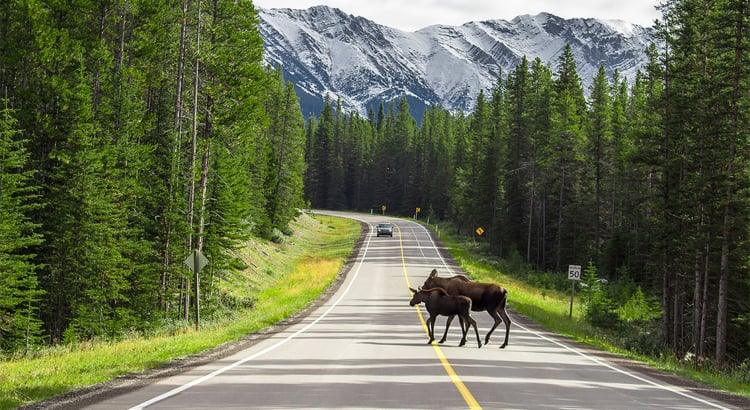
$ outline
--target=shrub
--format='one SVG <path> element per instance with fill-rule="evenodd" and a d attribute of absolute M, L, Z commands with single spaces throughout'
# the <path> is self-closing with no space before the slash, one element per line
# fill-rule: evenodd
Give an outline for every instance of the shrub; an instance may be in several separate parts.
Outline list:
<path fill-rule="evenodd" d="M 294 232 L 291 226 L 289 224 L 281 229 L 281 232 L 286 236 L 292 236 Z"/>
<path fill-rule="evenodd" d="M 585 320 L 591 324 L 598 327 L 608 329 L 617 328 L 621 322 L 615 305 L 602 288 L 607 282 L 598 278 L 596 266 L 590 261 L 587 267 L 584 271 L 582 285 L 582 300 L 585 306 L 584 315 Z"/>
<path fill-rule="evenodd" d="M 619 317 L 623 320 L 629 322 L 650 320 L 660 316 L 660 308 L 657 306 L 652 306 L 646 299 L 640 287 L 638 287 L 635 292 L 623 305 L 618 308 Z"/>
<path fill-rule="evenodd" d="M 278 229 L 274 228 L 271 235 L 271 241 L 274 243 L 280 244 L 284 243 L 285 239 L 284 237 L 284 233 Z"/>
<path fill-rule="evenodd" d="M 642 321 L 638 320 L 627 323 L 621 333 L 622 337 L 622 346 L 626 349 L 637 354 L 653 357 L 658 357 L 667 350 L 663 341 L 663 337 L 659 320 Z"/>
<path fill-rule="evenodd" d="M 741 383 L 750 385 L 750 359 L 745 359 L 742 363 L 737 366 L 732 372 L 735 379 L 741 382 Z"/>

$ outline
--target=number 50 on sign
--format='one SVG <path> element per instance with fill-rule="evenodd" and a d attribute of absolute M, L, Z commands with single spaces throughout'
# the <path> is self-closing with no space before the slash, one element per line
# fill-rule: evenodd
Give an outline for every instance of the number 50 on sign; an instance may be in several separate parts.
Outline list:
<path fill-rule="evenodd" d="M 569 265 L 568 278 L 568 279 L 573 280 L 580 280 L 581 274 L 581 266 L 579 265 Z"/>

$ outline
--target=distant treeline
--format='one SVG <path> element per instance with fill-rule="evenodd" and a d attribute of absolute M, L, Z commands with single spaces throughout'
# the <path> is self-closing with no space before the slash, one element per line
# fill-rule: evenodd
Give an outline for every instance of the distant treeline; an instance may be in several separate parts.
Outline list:
<path fill-rule="evenodd" d="M 473 114 L 451 113 L 438 106 L 425 111 L 419 127 L 410 113 L 407 100 L 370 110 L 367 117 L 342 111 L 340 104 L 328 98 L 320 117 L 307 123 L 305 192 L 313 207 L 361 210 L 411 216 L 420 208 L 419 219 L 448 220 L 502 257 L 523 260 L 542 271 L 565 272 L 569 264 L 588 266 L 591 261 L 602 278 L 632 282 L 660 298 L 663 314 L 658 325 L 664 346 L 680 357 L 713 358 L 718 366 L 747 362 L 750 349 L 750 140 L 750 12 L 747 1 L 712 2 L 676 1 L 663 8 L 665 22 L 658 26 L 660 44 L 650 46 L 648 67 L 630 82 L 621 77 L 607 78 L 602 68 L 584 93 L 569 46 L 561 56 L 554 72 L 539 60 L 524 60 L 492 89 L 478 96 Z"/>

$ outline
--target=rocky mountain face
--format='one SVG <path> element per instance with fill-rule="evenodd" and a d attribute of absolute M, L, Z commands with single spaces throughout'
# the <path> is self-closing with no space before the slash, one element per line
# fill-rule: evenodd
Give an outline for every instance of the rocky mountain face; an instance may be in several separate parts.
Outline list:
<path fill-rule="evenodd" d="M 494 20 L 467 23 L 460 26 L 433 25 L 411 33 L 381 25 L 327 6 L 316 6 L 306 10 L 284 9 L 259 9 L 260 29 L 264 42 L 266 63 L 275 66 L 282 65 L 285 79 L 295 84 L 304 115 L 319 115 L 326 93 L 335 101 L 340 98 L 345 111 L 357 111 L 365 116 L 371 106 L 377 111 L 378 105 L 407 97 L 415 118 L 420 119 L 424 108 L 433 105 L 441 105 L 449 110 L 470 112 L 480 90 L 490 90 L 497 82 L 499 74 L 505 77 L 525 56 L 530 62 L 538 57 L 554 71 L 558 58 L 566 44 L 570 43 L 586 92 L 601 65 L 611 77 L 615 70 L 630 81 L 634 81 L 636 72 L 644 67 L 647 61 L 645 49 L 654 39 L 654 30 L 621 21 L 585 18 L 563 19 L 547 13 L 519 16 L 510 21 Z"/>

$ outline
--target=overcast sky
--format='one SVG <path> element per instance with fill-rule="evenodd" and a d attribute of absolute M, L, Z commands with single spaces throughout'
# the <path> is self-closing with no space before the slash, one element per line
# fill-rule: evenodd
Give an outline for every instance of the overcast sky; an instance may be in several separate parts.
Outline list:
<path fill-rule="evenodd" d="M 651 26 L 656 18 L 660 18 L 660 14 L 655 8 L 662 0 L 253 0 L 254 6 L 262 8 L 284 8 L 305 9 L 311 6 L 323 4 L 340 9 L 346 13 L 364 17 L 377 23 L 407 31 L 414 31 L 433 24 L 443 24 L 457 26 L 470 21 L 478 21 L 494 19 L 510 20 L 516 16 L 524 14 L 534 15 L 544 11 L 565 18 L 588 18 L 617 19 L 645 26 Z"/>

